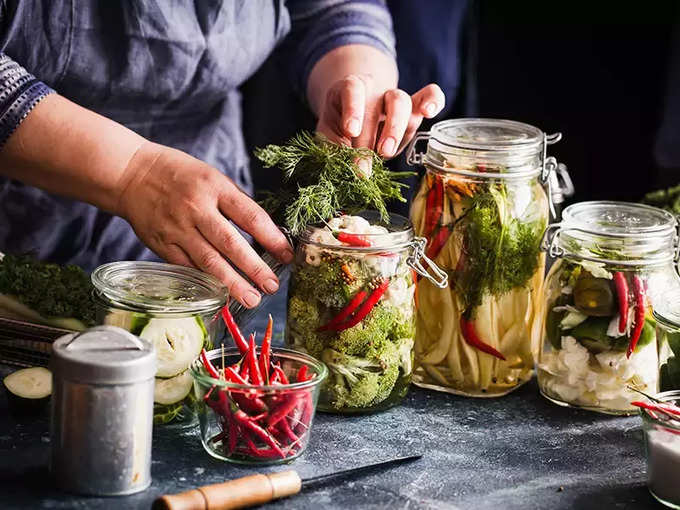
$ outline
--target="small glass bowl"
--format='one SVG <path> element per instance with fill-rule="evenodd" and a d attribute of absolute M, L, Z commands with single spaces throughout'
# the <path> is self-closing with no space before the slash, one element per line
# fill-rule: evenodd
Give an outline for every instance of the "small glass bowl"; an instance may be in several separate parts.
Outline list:
<path fill-rule="evenodd" d="M 202 443 L 206 451 L 215 458 L 234 463 L 252 465 L 277 464 L 290 462 L 303 453 L 308 443 L 321 384 L 328 374 L 325 364 L 305 354 L 281 348 L 272 348 L 272 361 L 278 362 L 289 380 L 295 381 L 299 370 L 304 366 L 312 378 L 306 381 L 279 385 L 243 385 L 216 379 L 208 375 L 200 358 L 193 363 L 190 369 L 193 376 Z M 229 366 L 241 360 L 241 355 L 236 348 L 223 350 L 215 349 L 208 352 L 207 357 L 215 367 Z"/>
<path fill-rule="evenodd" d="M 641 409 L 647 461 L 647 468 L 648 488 L 653 497 L 669 508 L 680 509 L 680 484 L 677 479 L 680 472 L 680 422 L 666 419 L 661 413 Z M 680 391 L 674 390 L 657 394 L 656 398 L 664 402 L 680 403 Z"/>

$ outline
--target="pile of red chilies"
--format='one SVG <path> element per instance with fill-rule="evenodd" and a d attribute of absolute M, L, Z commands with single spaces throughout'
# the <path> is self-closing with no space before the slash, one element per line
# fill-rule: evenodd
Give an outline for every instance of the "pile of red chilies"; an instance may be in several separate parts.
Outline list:
<path fill-rule="evenodd" d="M 629 358 L 635 349 L 641 335 L 645 320 L 646 307 L 645 286 L 640 276 L 633 274 L 631 278 L 633 285 L 633 292 L 635 300 L 635 313 L 633 329 L 627 351 L 627 357 Z M 629 310 L 630 306 L 629 299 L 629 288 L 625 273 L 619 271 L 614 273 L 613 280 L 615 285 L 619 309 L 619 332 L 624 333 L 627 327 Z"/>
<path fill-rule="evenodd" d="M 268 390 L 257 389 L 263 385 L 280 386 L 292 384 L 279 364 L 271 358 L 271 342 L 274 322 L 270 316 L 258 358 L 254 333 L 246 341 L 226 306 L 222 310 L 223 319 L 242 357 L 239 362 L 219 370 L 210 362 L 204 349 L 201 354 L 201 360 L 206 371 L 211 377 L 232 383 L 253 387 L 245 389 L 228 389 L 213 385 L 204 397 L 204 401 L 215 413 L 220 421 L 222 431 L 211 439 L 212 444 L 221 441 L 227 455 L 251 458 L 258 460 L 271 459 L 281 459 L 296 455 L 305 445 L 313 412 L 312 388 L 286 391 Z M 306 365 L 302 365 L 298 371 L 294 382 L 303 382 L 312 379 L 316 374 L 310 374 Z"/>

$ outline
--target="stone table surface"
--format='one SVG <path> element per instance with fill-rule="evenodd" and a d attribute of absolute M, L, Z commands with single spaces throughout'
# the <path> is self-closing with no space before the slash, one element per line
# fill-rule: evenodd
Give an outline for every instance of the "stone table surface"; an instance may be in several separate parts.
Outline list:
<path fill-rule="evenodd" d="M 374 415 L 345 417 L 321 414 L 315 419 L 308 451 L 291 465 L 256 469 L 222 463 L 205 453 L 195 430 L 178 431 L 166 428 L 154 429 L 152 472 L 153 484 L 146 492 L 122 498 L 89 498 L 61 493 L 50 485 L 46 468 L 50 444 L 47 419 L 16 420 L 8 415 L 5 392 L 0 392 L 0 509 L 148 509 L 159 494 L 180 492 L 198 486 L 252 474 L 294 468 L 303 478 L 406 454 L 423 453 L 421 461 L 353 480 L 341 480 L 265 506 L 269 508 L 294 509 L 394 508 L 549 509 L 575 508 L 586 509 L 659 508 L 645 487 L 645 465 L 640 418 L 611 417 L 556 406 L 540 397 L 535 380 L 502 399 L 468 399 L 413 387 L 402 406 Z M 265 308 L 279 318 L 277 332 L 281 339 L 283 299 L 274 299 Z M 265 316 L 262 312 L 254 320 L 256 329 L 263 332 Z M 14 369 L 0 365 L 0 377 Z"/>

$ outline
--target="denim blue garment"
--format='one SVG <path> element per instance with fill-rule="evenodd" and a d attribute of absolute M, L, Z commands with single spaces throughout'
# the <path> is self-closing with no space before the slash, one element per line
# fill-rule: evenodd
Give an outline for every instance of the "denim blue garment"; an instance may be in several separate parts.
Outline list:
<path fill-rule="evenodd" d="M 316 60 L 332 47 L 357 42 L 367 43 L 393 53 L 391 26 L 383 4 L 378 0 L 290 0 L 143 0 L 0 0 L 0 50 L 63 96 L 125 125 L 152 141 L 181 149 L 221 170 L 247 192 L 253 191 L 243 139 L 239 88 L 291 29 L 291 13 L 301 19 L 291 38 L 297 45 L 290 66 L 296 79 L 303 83 Z M 32 252 L 40 258 L 62 263 L 75 263 L 89 270 L 106 261 L 128 259 L 157 259 L 156 255 L 143 246 L 125 220 L 106 214 L 87 204 L 55 196 L 15 181 L 0 178 L 0 252 Z M 268 122 L 265 118 L 251 120 Z"/>

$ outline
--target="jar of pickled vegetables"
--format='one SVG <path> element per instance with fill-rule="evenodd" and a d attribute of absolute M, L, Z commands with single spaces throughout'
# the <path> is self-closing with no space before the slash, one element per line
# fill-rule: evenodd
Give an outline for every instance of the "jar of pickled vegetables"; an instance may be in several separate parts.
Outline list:
<path fill-rule="evenodd" d="M 548 178 L 557 166 L 555 159 L 546 157 L 547 146 L 560 140 L 559 134 L 549 136 L 533 126 L 513 121 L 490 119 L 457 119 L 436 123 L 429 132 L 417 134 L 408 152 L 408 163 L 425 165 L 426 173 L 411 208 L 411 218 L 416 234 L 427 239 L 426 255 L 449 274 L 449 288 L 441 289 L 425 281 L 419 284 L 416 329 L 416 367 L 413 380 L 419 386 L 473 397 L 493 397 L 507 394 L 530 379 L 539 343 L 542 303 L 540 291 L 543 283 L 545 258 L 540 249 L 541 236 L 548 221 L 550 204 L 546 190 L 552 181 Z M 427 152 L 415 153 L 418 140 L 428 138 Z"/>
<path fill-rule="evenodd" d="M 367 212 L 357 216 L 345 215 L 331 219 L 327 224 L 308 228 L 298 240 L 289 288 L 286 343 L 294 349 L 305 352 L 323 361 L 330 373 L 321 387 L 318 408 L 323 411 L 342 413 L 360 413 L 385 409 L 399 403 L 406 394 L 411 380 L 413 363 L 414 327 L 414 303 L 416 299 L 416 280 L 422 275 L 422 281 L 431 280 L 433 286 L 446 286 L 447 276 L 434 266 L 427 268 L 421 263 L 424 240 L 414 238 L 412 227 L 406 218 L 391 214 L 389 225 L 383 225 L 377 213 Z"/>
<path fill-rule="evenodd" d="M 191 268 L 155 262 L 122 261 L 102 265 L 93 272 L 91 277 L 95 290 L 96 319 L 98 323 L 118 326 L 152 343 L 156 349 L 158 365 L 156 373 L 154 395 L 154 424 L 172 423 L 182 425 L 192 424 L 195 420 L 194 407 L 193 379 L 188 369 L 203 349 L 211 349 L 217 339 L 223 337 L 224 329 L 219 317 L 219 310 L 226 304 L 227 290 L 216 278 Z"/>
<path fill-rule="evenodd" d="M 546 279 L 544 296 L 545 304 L 544 341 L 538 364 L 538 380 L 541 393 L 553 402 L 613 414 L 629 414 L 637 410 L 629 404 L 640 397 L 635 390 L 656 394 L 658 383 L 658 361 L 653 308 L 672 287 L 677 285 L 677 276 L 673 265 L 677 250 L 676 220 L 670 213 L 650 206 L 618 202 L 597 201 L 574 204 L 564 209 L 562 223 L 551 225 L 546 231 L 544 247 L 556 260 Z"/>

